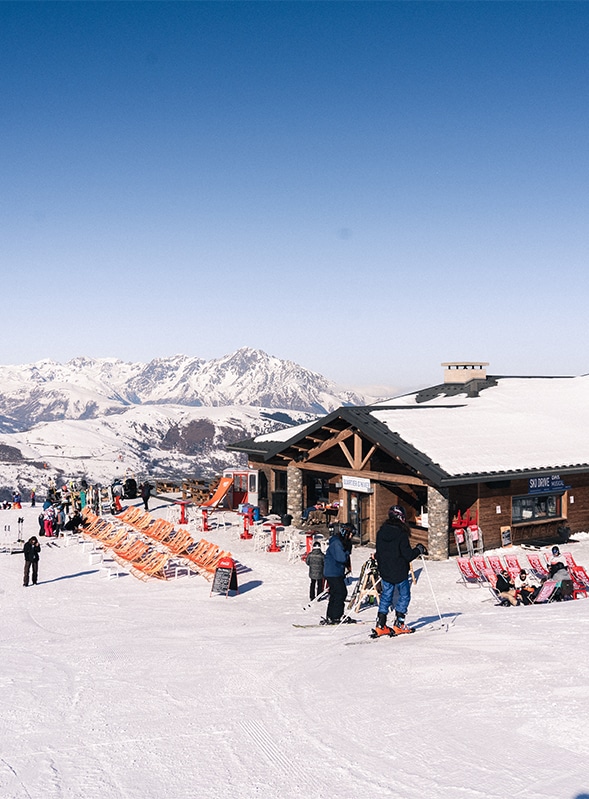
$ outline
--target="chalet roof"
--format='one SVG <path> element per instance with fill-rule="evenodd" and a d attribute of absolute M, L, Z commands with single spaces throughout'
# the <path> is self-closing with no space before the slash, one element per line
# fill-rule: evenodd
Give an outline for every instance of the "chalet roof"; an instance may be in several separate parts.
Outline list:
<path fill-rule="evenodd" d="M 341 408 L 315 422 L 263 435 L 230 447 L 269 459 L 315 430 L 339 418 L 347 422 L 392 455 L 401 459 L 434 483 L 440 485 L 516 477 L 540 471 L 577 472 L 589 470 L 589 375 L 578 377 L 487 377 L 470 385 L 444 384 L 401 396 L 369 406 Z"/>

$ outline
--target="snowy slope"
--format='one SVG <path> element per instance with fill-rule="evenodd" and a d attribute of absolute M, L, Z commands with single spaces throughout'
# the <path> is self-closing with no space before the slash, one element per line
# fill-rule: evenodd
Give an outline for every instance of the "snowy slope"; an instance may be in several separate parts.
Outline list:
<path fill-rule="evenodd" d="M 41 423 L 25 431 L 9 434 L 0 434 L 0 479 L 6 488 L 18 488 L 25 493 L 33 487 L 41 488 L 60 476 L 71 478 L 84 477 L 92 482 L 107 484 L 114 478 L 133 472 L 138 478 L 145 476 L 160 477 L 202 476 L 210 478 L 226 467 L 243 463 L 243 456 L 225 451 L 226 443 L 282 426 L 276 417 L 297 421 L 310 415 L 289 411 L 273 412 L 263 408 L 251 408 L 240 406 L 201 408 L 165 405 L 132 406 L 119 413 L 92 419 L 69 419 Z M 2 445 L 11 449 L 12 458 L 2 457 Z M 22 456 L 15 457 L 13 450 Z"/>
<path fill-rule="evenodd" d="M 376 612 L 368 606 L 356 615 L 369 623 L 360 627 L 296 629 L 291 624 L 318 620 L 325 607 L 302 611 L 308 595 L 307 569 L 302 562 L 289 563 L 286 554 L 254 551 L 253 541 L 241 541 L 238 527 L 214 530 L 207 537 L 238 557 L 240 594 L 228 598 L 210 594 L 210 584 L 201 577 L 143 583 L 130 576 L 107 579 L 99 573 L 100 564 L 79 546 L 42 547 L 39 586 L 22 588 L 22 554 L 0 554 L 2 671 L 0 794 L 4 799 L 356 799 L 585 799 L 589 792 L 589 741 L 584 722 L 589 712 L 589 671 L 585 633 L 589 627 L 589 599 L 544 606 L 501 608 L 494 605 L 486 589 L 468 589 L 457 583 L 458 572 L 453 561 L 416 564 L 417 585 L 413 588 L 408 620 L 419 628 L 415 635 L 364 644 Z M 16 515 L 25 517 L 24 537 L 37 532 L 36 508 L 1 512 L 4 524 L 16 529 Z M 576 560 L 589 568 L 589 541 L 569 545 Z M 355 549 L 351 557 L 355 577 L 369 551 Z M 153 505 L 154 516 L 165 512 Z"/>

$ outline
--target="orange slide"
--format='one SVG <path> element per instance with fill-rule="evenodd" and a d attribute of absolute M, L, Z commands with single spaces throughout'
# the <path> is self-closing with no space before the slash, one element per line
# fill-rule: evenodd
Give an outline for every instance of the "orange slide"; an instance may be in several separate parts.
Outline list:
<path fill-rule="evenodd" d="M 222 477 L 213 496 L 208 500 L 202 503 L 199 507 L 216 507 L 226 495 L 232 485 L 233 479 L 232 477 Z"/>

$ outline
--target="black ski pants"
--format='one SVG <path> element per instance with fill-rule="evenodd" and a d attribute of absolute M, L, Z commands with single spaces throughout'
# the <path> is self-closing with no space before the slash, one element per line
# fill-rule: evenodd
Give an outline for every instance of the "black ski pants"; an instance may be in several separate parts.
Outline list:
<path fill-rule="evenodd" d="M 310 579 L 310 600 L 313 601 L 315 597 L 322 593 L 323 589 L 323 579 Z"/>
<path fill-rule="evenodd" d="M 327 581 L 329 588 L 329 601 L 326 616 L 331 621 L 339 621 L 344 613 L 345 601 L 347 597 L 347 588 L 345 583 L 345 579 L 342 575 L 341 577 L 328 577 Z"/>
<path fill-rule="evenodd" d="M 32 566 L 32 582 L 34 586 L 37 582 L 38 574 L 38 561 L 31 561 L 25 560 L 24 568 L 23 583 L 24 586 L 28 586 L 29 582 L 29 576 Z"/>

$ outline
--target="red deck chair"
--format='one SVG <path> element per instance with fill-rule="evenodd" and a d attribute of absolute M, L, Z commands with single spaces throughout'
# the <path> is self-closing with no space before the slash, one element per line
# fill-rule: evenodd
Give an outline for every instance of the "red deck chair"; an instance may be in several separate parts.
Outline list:
<path fill-rule="evenodd" d="M 495 555 L 488 555 L 487 558 L 490 566 L 493 572 L 497 575 L 503 571 L 504 567 L 499 556 Z"/>
<path fill-rule="evenodd" d="M 530 553 L 527 556 L 530 568 L 537 578 L 541 579 L 548 576 L 549 573 L 547 568 L 541 560 L 539 555 Z"/>
<path fill-rule="evenodd" d="M 486 577 L 486 573 L 490 570 L 488 566 L 483 555 L 475 555 L 471 557 L 470 562 L 473 568 L 477 573 L 483 577 Z"/>
<path fill-rule="evenodd" d="M 506 554 L 504 557 L 506 565 L 510 574 L 513 572 L 517 575 L 522 569 L 522 568 L 516 555 L 510 554 Z"/>
<path fill-rule="evenodd" d="M 570 568 L 569 571 L 573 584 L 573 598 L 577 600 L 580 596 L 587 598 L 589 595 L 589 577 L 584 569 L 578 569 Z"/>
<path fill-rule="evenodd" d="M 533 601 L 534 604 L 538 604 L 547 603 L 551 602 L 558 587 L 557 583 L 553 580 L 546 580 L 543 584 L 539 592 L 536 597 Z"/>
<path fill-rule="evenodd" d="M 578 563 L 577 565 L 574 559 L 574 558 L 570 552 L 565 552 L 561 553 L 566 560 L 566 564 L 569 569 L 572 568 L 578 568 Z"/>
<path fill-rule="evenodd" d="M 461 580 L 466 587 L 470 586 L 481 587 L 482 578 L 474 569 L 469 559 L 463 557 L 459 557 L 455 560 L 459 569 L 461 577 L 457 582 L 461 582 Z"/>

